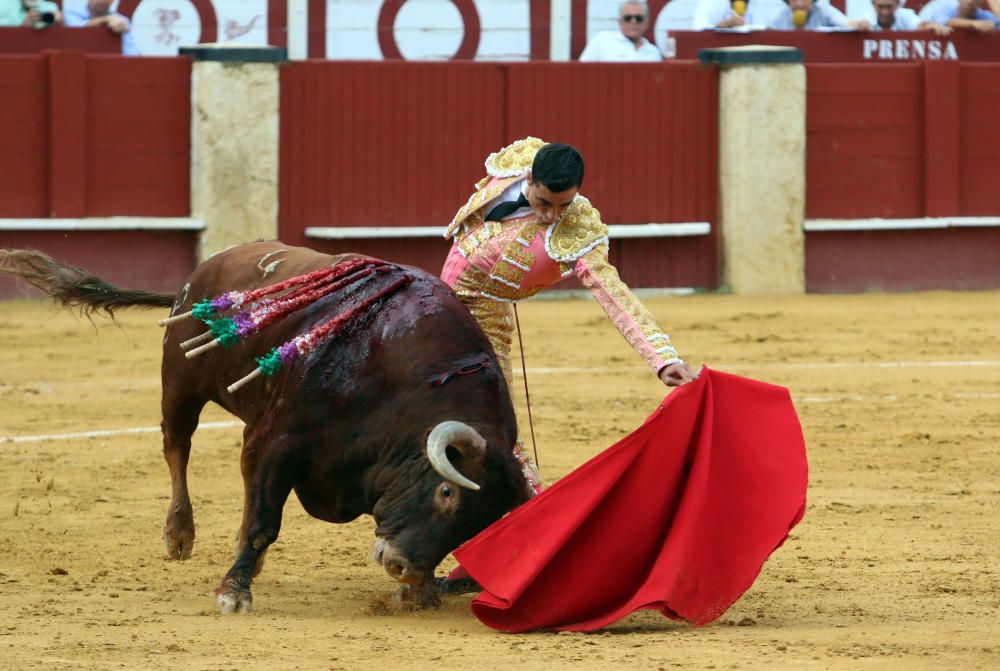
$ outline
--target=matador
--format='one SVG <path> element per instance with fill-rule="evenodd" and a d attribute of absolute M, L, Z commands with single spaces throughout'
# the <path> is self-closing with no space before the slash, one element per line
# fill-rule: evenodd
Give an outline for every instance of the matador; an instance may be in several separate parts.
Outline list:
<path fill-rule="evenodd" d="M 621 279 L 608 258 L 608 227 L 602 222 L 599 211 L 579 192 L 584 170 L 583 158 L 574 147 L 527 137 L 489 155 L 485 163 L 487 175 L 476 184 L 476 190 L 450 223 L 444 235 L 453 242 L 442 272 L 442 279 L 449 284 L 481 325 L 493 347 L 509 387 L 513 390 L 510 354 L 514 325 L 513 303 L 533 295 L 574 273 L 598 302 L 619 331 L 666 385 L 675 386 L 690 381 L 696 376 L 671 344 L 670 338 Z M 536 491 L 541 486 L 537 471 L 518 440 L 517 452 Z"/>

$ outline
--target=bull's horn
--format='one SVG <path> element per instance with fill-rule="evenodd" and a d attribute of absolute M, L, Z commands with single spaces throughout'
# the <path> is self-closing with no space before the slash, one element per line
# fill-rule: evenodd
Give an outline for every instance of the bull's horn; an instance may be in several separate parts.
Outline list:
<path fill-rule="evenodd" d="M 475 482 L 462 475 L 449 460 L 446 451 L 449 445 L 455 447 L 464 455 L 469 455 L 474 452 L 480 453 L 486 448 L 486 442 L 480 434 L 473 428 L 461 422 L 455 421 L 446 421 L 437 425 L 428 436 L 426 444 L 427 456 L 433 468 L 444 478 L 466 488 L 476 491 L 480 490 L 480 486 Z"/>

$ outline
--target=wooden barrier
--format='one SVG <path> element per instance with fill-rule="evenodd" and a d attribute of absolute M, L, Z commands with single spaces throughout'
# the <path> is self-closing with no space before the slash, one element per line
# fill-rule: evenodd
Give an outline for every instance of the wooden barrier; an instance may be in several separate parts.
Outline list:
<path fill-rule="evenodd" d="M 1000 191 L 992 185 L 1000 168 L 1000 135 L 996 131 L 995 109 L 1000 97 L 1000 64 L 979 64 L 932 62 L 888 65 L 813 65 L 807 67 L 807 218 L 896 218 L 1000 215 Z"/>
<path fill-rule="evenodd" d="M 0 145 L 0 247 L 32 247 L 87 268 L 116 284 L 160 291 L 175 291 L 194 266 L 198 224 L 186 221 L 190 211 L 190 62 L 185 58 L 137 58 L 72 51 L 57 51 L 26 55 L 0 55 L 0 89 L 4 90 L 5 142 Z M 13 280 L 0 279 L 0 298 L 22 295 Z M 185 218 L 185 223 L 164 230 L 158 218 Z M 94 217 L 118 217 L 110 222 L 95 223 Z"/>
<path fill-rule="evenodd" d="M 996 131 L 995 110 L 1000 99 L 1000 63 L 927 62 L 889 65 L 812 65 L 808 67 L 806 272 L 807 290 L 822 292 L 929 289 L 979 289 L 1000 287 L 1000 192 L 993 183 L 1000 166 L 1000 135 Z"/>
<path fill-rule="evenodd" d="M 354 63 L 312 61 L 285 65 L 281 77 L 279 234 L 285 241 L 333 252 L 350 249 L 438 270 L 449 245 L 425 231 L 442 230 L 479 178 L 486 153 L 527 134 L 577 144 L 589 161 L 584 190 L 612 227 L 665 223 L 686 234 L 655 237 L 649 227 L 644 238 L 613 236 L 612 257 L 633 286 L 717 287 L 718 214 L 717 71 L 686 62 L 655 65 L 547 63 Z M 1000 63 L 931 62 L 888 64 L 814 64 L 807 66 L 806 282 L 808 291 L 851 291 L 869 288 L 962 288 L 1000 286 L 1000 266 L 996 259 L 1000 191 L 992 187 L 1000 168 L 1000 135 L 993 130 L 1000 91 Z M 188 259 L 180 277 L 192 268 L 195 230 L 118 232 L 137 249 L 108 257 L 104 250 L 124 250 L 112 236 L 86 228 L 93 217 L 190 218 L 190 63 L 185 60 L 59 53 L 0 56 L 0 86 L 5 90 L 7 139 L 0 153 L 0 246 L 31 244 L 101 256 L 109 266 L 152 267 L 161 247 L 170 259 Z M 355 230 L 365 226 L 424 230 L 418 237 L 314 237 L 306 228 Z M 24 220 L 39 220 L 41 227 L 17 227 Z"/>
<path fill-rule="evenodd" d="M 0 27 L 0 54 L 36 54 L 46 50 L 78 50 L 90 53 L 121 54 L 121 37 L 113 33 L 104 26 L 71 28 L 59 26 L 53 26 L 40 30 L 35 30 L 29 27 Z"/>
<path fill-rule="evenodd" d="M 189 215 L 190 133 L 190 62 L 184 58 L 128 58 L 120 56 L 90 55 L 77 51 L 61 51 L 35 55 L 0 56 L 0 83 L 10 95 L 5 97 L 7 142 L 0 144 L 0 217 L 78 217 L 119 215 L 182 216 Z"/>

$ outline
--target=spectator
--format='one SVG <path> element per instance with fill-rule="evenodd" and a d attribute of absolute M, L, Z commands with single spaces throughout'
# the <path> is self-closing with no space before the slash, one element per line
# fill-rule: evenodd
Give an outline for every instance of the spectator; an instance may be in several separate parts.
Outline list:
<path fill-rule="evenodd" d="M 46 0 L 0 0 L 0 26 L 21 26 L 41 29 L 54 25 L 61 25 L 63 21 L 63 16 L 58 5 L 54 2 Z"/>
<path fill-rule="evenodd" d="M 87 0 L 66 9 L 66 25 L 71 27 L 97 26 L 102 25 L 112 32 L 121 36 L 122 50 L 123 55 L 140 55 L 132 34 L 129 19 L 117 12 L 111 12 L 111 6 L 114 0 Z"/>
<path fill-rule="evenodd" d="M 940 6 L 928 17 L 931 21 L 952 28 L 972 30 L 983 32 L 993 32 L 1000 28 L 1000 18 L 995 14 L 980 7 L 980 0 L 958 0 L 958 2 Z M 995 6 L 991 3 L 991 7 Z"/>
<path fill-rule="evenodd" d="M 588 44 L 580 56 L 579 61 L 597 61 L 614 62 L 645 61 L 650 62 L 661 61 L 663 57 L 658 47 L 648 41 L 643 35 L 647 28 L 649 15 L 647 2 L 624 1 L 620 3 L 619 14 L 619 31 L 601 31 Z"/>
<path fill-rule="evenodd" d="M 951 33 L 951 28 L 929 20 L 922 20 L 912 9 L 900 7 L 900 0 L 872 0 L 875 17 L 871 27 L 872 31 L 904 31 L 931 30 L 942 36 Z"/>
<path fill-rule="evenodd" d="M 741 0 L 699 0 L 693 16 L 692 25 L 693 30 L 703 30 L 715 28 L 733 28 L 753 23 L 754 0 L 745 1 Z"/>
<path fill-rule="evenodd" d="M 772 20 L 768 27 L 779 30 L 790 30 L 801 29 L 812 30 L 828 28 L 838 28 L 862 31 L 870 30 L 872 24 L 866 19 L 850 20 L 843 13 L 824 0 L 817 2 L 810 0 L 786 0 L 786 5 Z"/>

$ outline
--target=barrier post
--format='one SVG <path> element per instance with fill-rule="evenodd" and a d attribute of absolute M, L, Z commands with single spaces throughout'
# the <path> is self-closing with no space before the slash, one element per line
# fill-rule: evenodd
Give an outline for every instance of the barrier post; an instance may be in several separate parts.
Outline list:
<path fill-rule="evenodd" d="M 279 65 L 287 60 L 287 49 L 267 46 L 251 47 L 204 44 L 180 49 L 180 54 L 193 57 L 191 104 L 192 108 L 191 191 L 191 216 L 206 222 L 198 247 L 199 262 L 232 245 L 260 239 L 277 239 L 278 185 Z"/>
<path fill-rule="evenodd" d="M 719 100 L 719 210 L 721 237 L 722 285 L 739 294 L 795 294 L 805 292 L 804 251 L 805 182 L 805 71 L 802 51 L 791 47 L 746 46 L 701 50 L 699 60 L 720 67 Z"/>

